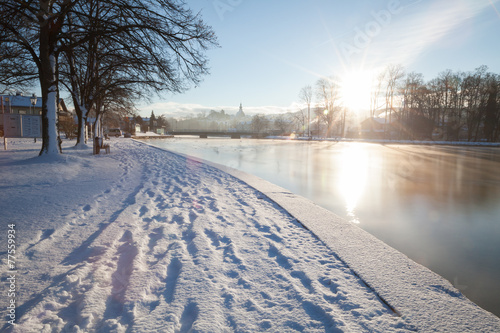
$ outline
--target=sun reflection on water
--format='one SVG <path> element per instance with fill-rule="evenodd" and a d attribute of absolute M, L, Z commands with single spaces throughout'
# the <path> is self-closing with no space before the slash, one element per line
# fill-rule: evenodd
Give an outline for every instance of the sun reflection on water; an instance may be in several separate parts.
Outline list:
<path fill-rule="evenodd" d="M 356 208 L 362 195 L 363 195 L 366 188 L 368 175 L 368 152 L 360 145 L 351 145 L 343 149 L 340 155 L 340 169 L 338 181 L 338 190 L 345 202 L 345 208 L 350 221 L 354 223 L 359 223 L 359 219 L 356 215 Z"/>

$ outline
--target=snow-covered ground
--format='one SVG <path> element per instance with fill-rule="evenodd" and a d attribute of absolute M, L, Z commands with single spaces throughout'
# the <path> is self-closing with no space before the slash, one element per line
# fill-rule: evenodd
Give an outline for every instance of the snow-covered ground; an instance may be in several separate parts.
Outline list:
<path fill-rule="evenodd" d="M 160 136 L 159 134 L 152 132 L 137 132 L 133 135 L 136 137 L 147 137 L 156 136 Z"/>
<path fill-rule="evenodd" d="M 500 319 L 474 305 L 443 279 L 413 262 L 360 229 L 341 220 L 304 199 L 252 176 L 230 169 L 174 154 L 127 139 L 111 139 L 111 155 L 92 156 L 91 149 L 75 151 L 67 141 L 64 156 L 53 160 L 35 157 L 40 147 L 29 139 L 9 142 L 9 151 L 0 151 L 0 188 L 2 283 L 0 306 L 3 312 L 0 330 L 19 332 L 240 332 L 379 332 L 432 331 L 491 332 L 500 330 Z M 8 229 L 15 224 L 15 271 L 7 267 Z M 8 323 L 10 312 L 6 310 L 11 300 L 16 302 L 14 327 Z"/>

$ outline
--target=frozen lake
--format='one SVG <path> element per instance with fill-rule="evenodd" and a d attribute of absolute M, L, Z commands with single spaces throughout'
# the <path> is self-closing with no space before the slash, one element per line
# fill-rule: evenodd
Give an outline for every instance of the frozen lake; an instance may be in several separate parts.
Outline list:
<path fill-rule="evenodd" d="M 298 141 L 214 138 L 204 139 L 181 137 L 170 139 L 148 141 L 154 145 L 219 163 L 251 173 L 305 197 L 356 224 L 419 263 L 431 269 L 449 280 L 469 298 L 484 308 L 500 317 L 500 148 L 440 146 L 390 145 L 359 143 L 314 142 Z"/>

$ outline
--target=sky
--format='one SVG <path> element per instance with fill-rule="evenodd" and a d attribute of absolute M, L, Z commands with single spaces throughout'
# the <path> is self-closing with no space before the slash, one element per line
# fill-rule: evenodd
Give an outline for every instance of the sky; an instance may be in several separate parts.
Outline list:
<path fill-rule="evenodd" d="M 335 75 L 343 80 L 356 76 L 362 88 L 371 77 L 389 64 L 402 64 L 408 72 L 414 71 L 424 74 L 425 80 L 430 80 L 446 69 L 469 71 L 486 64 L 492 72 L 500 73 L 498 34 L 500 30 L 499 0 L 368 0 L 342 1 L 320 0 L 299 1 L 295 0 L 187 0 L 187 5 L 195 12 L 200 12 L 204 20 L 216 33 L 220 47 L 207 52 L 210 62 L 210 73 L 199 85 L 182 94 L 166 94 L 140 106 L 140 115 L 148 116 L 153 109 L 156 115 L 167 113 L 179 117 L 204 110 L 225 110 L 228 114 L 236 113 L 241 102 L 245 114 L 295 112 L 300 106 L 299 91 L 306 85 L 313 86 L 320 77 Z"/>

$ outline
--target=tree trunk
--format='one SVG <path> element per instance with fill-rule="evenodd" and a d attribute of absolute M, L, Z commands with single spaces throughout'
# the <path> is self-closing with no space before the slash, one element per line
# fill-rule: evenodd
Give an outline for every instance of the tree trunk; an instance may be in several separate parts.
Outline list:
<path fill-rule="evenodd" d="M 75 110 L 77 114 L 78 120 L 78 129 L 76 147 L 81 148 L 85 147 L 87 144 L 87 139 L 85 131 L 85 129 L 87 121 L 87 116 L 88 112 L 85 106 L 76 104 L 74 98 L 73 100 L 75 104 Z"/>
<path fill-rule="evenodd" d="M 487 104 L 485 110 L 484 128 L 483 130 L 486 140 L 490 142 L 494 142 L 495 138 L 495 132 L 497 124 L 496 125 L 497 95 L 497 89 L 496 84 L 491 84 L 490 90 L 489 92 Z"/>
<path fill-rule="evenodd" d="M 51 22 L 41 25 L 40 34 L 40 82 L 42 94 L 42 147 L 39 155 L 57 155 L 62 153 L 58 144 L 57 123 L 57 107 L 58 103 L 57 98 L 56 65 L 56 58 L 54 50 L 54 45 Z"/>
<path fill-rule="evenodd" d="M 87 146 L 87 138 L 85 128 L 86 130 L 87 117 L 82 115 L 83 116 L 79 117 L 78 124 L 78 134 L 76 146 L 81 148 Z"/>
<path fill-rule="evenodd" d="M 86 147 L 87 143 L 87 138 L 85 130 L 87 119 L 88 112 L 89 108 L 85 104 L 82 92 L 79 88 L 77 82 L 78 80 L 76 72 L 74 57 L 72 50 L 67 52 L 66 53 L 67 60 L 70 69 L 71 87 L 72 93 L 71 93 L 73 102 L 77 116 L 78 127 L 77 130 L 77 141 L 75 146 L 78 148 L 82 148 Z"/>

